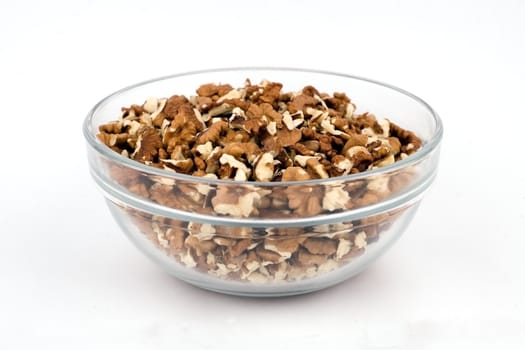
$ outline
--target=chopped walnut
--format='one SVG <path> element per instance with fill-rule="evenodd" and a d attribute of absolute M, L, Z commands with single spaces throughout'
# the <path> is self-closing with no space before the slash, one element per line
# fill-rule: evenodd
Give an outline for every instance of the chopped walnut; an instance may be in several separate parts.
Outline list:
<path fill-rule="evenodd" d="M 310 253 L 314 254 L 318 254 L 329 255 L 334 254 L 337 250 L 337 243 L 331 239 L 325 238 L 313 238 L 313 237 L 305 240 L 302 244 Z"/>
<path fill-rule="evenodd" d="M 322 208 L 325 210 L 332 211 L 340 209 L 348 209 L 351 205 L 350 197 L 348 192 L 339 187 L 332 187 L 334 188 L 327 189 L 323 198 L 322 204 Z"/>
<path fill-rule="evenodd" d="M 238 181 L 246 181 L 250 175 L 251 171 L 245 164 L 237 160 L 236 158 L 229 154 L 223 154 L 219 160 L 221 164 L 226 164 L 233 168 L 238 169 L 236 170 L 234 179 Z"/>
<path fill-rule="evenodd" d="M 412 132 L 404 129 L 385 118 L 378 118 L 370 113 L 357 113 L 355 103 L 342 92 L 327 94 L 307 85 L 298 92 L 285 92 L 281 83 L 266 81 L 253 85 L 248 79 L 242 87 L 211 83 L 197 87 L 195 96 L 174 95 L 168 98 L 149 97 L 140 105 L 136 104 L 123 108 L 120 119 L 100 126 L 97 139 L 120 155 L 153 167 L 171 172 L 174 176 L 147 175 L 119 166 L 108 166 L 111 178 L 120 186 L 132 194 L 166 207 L 204 215 L 227 216 L 239 218 L 256 217 L 271 219 L 312 217 L 374 204 L 407 188 L 418 174 L 408 169 L 358 180 L 315 184 L 293 182 L 332 178 L 354 174 L 390 165 L 409 156 L 422 146 L 422 141 Z M 402 212 L 377 215 L 348 222 L 325 223 L 312 227 L 266 227 L 222 226 L 199 222 L 186 222 L 143 213 L 131 208 L 122 208 L 133 216 L 138 229 L 161 250 L 183 265 L 217 278 L 257 283 L 291 282 L 324 274 L 346 264 L 365 252 Z M 175 173 L 181 173 L 202 178 L 194 183 Z M 282 182 L 273 186 L 266 184 L 273 181 Z M 224 180 L 231 180 L 231 184 L 223 184 Z M 232 181 L 253 182 L 237 184 Z"/>
<path fill-rule="evenodd" d="M 257 181 L 267 182 L 272 180 L 274 172 L 274 159 L 272 154 L 268 152 L 264 152 L 260 157 L 255 167 L 255 177 Z"/>
<path fill-rule="evenodd" d="M 211 202 L 216 213 L 224 215 L 229 215 L 239 217 L 248 217 L 254 211 L 256 211 L 256 203 L 262 197 L 258 192 L 252 191 L 243 187 L 225 186 L 219 186 L 216 195 Z"/>

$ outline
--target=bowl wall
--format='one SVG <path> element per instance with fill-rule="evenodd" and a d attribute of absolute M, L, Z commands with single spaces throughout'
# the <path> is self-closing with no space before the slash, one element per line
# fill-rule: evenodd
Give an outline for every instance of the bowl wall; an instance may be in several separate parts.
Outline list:
<path fill-rule="evenodd" d="M 403 232 L 416 212 L 419 202 L 436 175 L 442 129 L 440 119 L 425 102 L 407 92 L 391 86 L 361 78 L 332 73 L 289 69 L 248 68 L 197 72 L 167 77 L 129 87 L 113 94 L 96 105 L 86 119 L 84 129 L 88 147 L 88 158 L 93 178 L 104 194 L 111 212 L 127 236 L 147 255 L 174 276 L 203 288 L 238 295 L 273 296 L 305 293 L 330 286 L 357 274 L 383 253 Z M 357 113 L 368 111 L 381 118 L 388 118 L 405 129 L 412 131 L 423 140 L 423 147 L 408 158 L 378 169 L 357 174 L 318 180 L 284 183 L 235 182 L 176 174 L 139 163 L 119 155 L 97 140 L 98 126 L 118 118 L 122 107 L 141 102 L 150 97 L 168 97 L 174 94 L 193 95 L 197 86 L 210 82 L 242 86 L 246 78 L 256 83 L 264 79 L 283 83 L 283 91 L 296 91 L 310 84 L 323 93 L 345 92 L 358 107 Z M 345 197 L 347 205 L 343 208 L 335 206 L 338 196 Z M 290 208 L 292 200 L 299 204 L 300 210 Z M 315 201 L 322 210 L 310 210 Z"/>

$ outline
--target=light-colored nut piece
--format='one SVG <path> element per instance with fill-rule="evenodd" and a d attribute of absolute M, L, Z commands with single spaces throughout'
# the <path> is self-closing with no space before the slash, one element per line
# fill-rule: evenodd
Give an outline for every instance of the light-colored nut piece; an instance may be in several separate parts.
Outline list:
<path fill-rule="evenodd" d="M 281 239 L 271 239 L 267 238 L 264 242 L 264 248 L 271 251 L 275 252 L 284 257 L 290 258 L 293 253 L 298 250 L 299 245 L 305 240 L 304 236 L 299 238 Z"/>
<path fill-rule="evenodd" d="M 345 113 L 344 116 L 346 119 L 351 120 L 356 109 L 356 106 L 352 103 L 348 103 L 346 107 Z"/>
<path fill-rule="evenodd" d="M 375 163 L 375 166 L 378 167 L 382 167 L 390 165 L 394 163 L 395 162 L 395 158 L 393 154 L 390 154 L 390 155 Z"/>
<path fill-rule="evenodd" d="M 222 165 L 227 164 L 231 166 L 233 168 L 237 169 L 234 180 L 238 181 L 246 181 L 249 177 L 251 173 L 251 170 L 243 163 L 237 160 L 236 158 L 231 155 L 227 154 L 223 154 L 220 158 L 219 160 Z"/>
<path fill-rule="evenodd" d="M 350 240 L 344 239 L 340 239 L 338 242 L 336 253 L 336 259 L 339 260 L 347 254 L 349 253 L 352 246 L 352 244 Z"/>
<path fill-rule="evenodd" d="M 247 280 L 248 280 L 253 283 L 258 284 L 263 284 L 268 282 L 268 277 L 261 273 L 257 272 L 253 272 L 247 276 Z"/>
<path fill-rule="evenodd" d="M 349 148 L 346 153 L 345 155 L 350 159 L 354 157 L 360 153 L 369 153 L 367 148 L 363 146 L 354 146 L 350 148 Z"/>
<path fill-rule="evenodd" d="M 353 166 L 353 165 L 352 161 L 345 157 L 341 155 L 336 155 L 336 156 L 332 158 L 332 161 L 334 166 L 337 170 L 341 172 L 341 175 L 345 175 L 349 174 Z"/>
<path fill-rule="evenodd" d="M 334 187 L 327 189 L 323 198 L 322 205 L 324 210 L 332 211 L 340 209 L 345 209 L 349 207 L 350 203 L 350 195 L 344 190 L 340 187 Z"/>
<path fill-rule="evenodd" d="M 283 171 L 282 176 L 282 181 L 296 181 L 307 180 L 311 179 L 310 175 L 303 169 L 300 167 L 289 167 Z"/>
<path fill-rule="evenodd" d="M 212 239 L 215 235 L 216 231 L 214 227 L 212 225 L 208 224 L 200 224 L 192 222 L 189 222 L 187 228 L 191 236 L 193 236 L 202 241 Z"/>
<path fill-rule="evenodd" d="M 144 110 L 150 114 L 156 111 L 158 107 L 158 99 L 154 97 L 149 97 L 145 102 L 143 106 Z"/>
<path fill-rule="evenodd" d="M 132 136 L 136 136 L 138 132 L 142 125 L 138 122 L 135 120 L 124 119 L 123 122 L 123 127 L 127 127 L 128 128 L 127 130 L 128 134 Z"/>
<path fill-rule="evenodd" d="M 201 156 L 205 159 L 206 159 L 209 157 L 213 150 L 213 146 L 212 142 L 208 141 L 203 144 L 200 144 L 195 147 L 196 151 L 200 153 Z"/>
<path fill-rule="evenodd" d="M 195 185 L 195 190 L 196 188 L 197 192 L 205 196 L 208 195 L 209 191 L 211 190 L 211 186 L 199 183 Z M 217 176 L 214 174 L 207 174 L 202 176 L 204 178 L 217 179 Z"/>
<path fill-rule="evenodd" d="M 307 161 L 311 159 L 314 159 L 319 160 L 319 156 L 312 156 L 296 155 L 294 158 L 294 162 L 298 163 L 301 167 L 306 167 L 307 165 Z"/>
<path fill-rule="evenodd" d="M 355 236 L 354 241 L 355 246 L 359 249 L 365 248 L 367 245 L 367 237 L 366 232 L 362 231 Z"/>
<path fill-rule="evenodd" d="M 159 244 L 164 248 L 169 248 L 169 242 L 167 238 L 166 237 L 165 233 L 160 227 L 157 222 L 153 222 L 152 224 L 152 228 L 155 234 Z"/>
<path fill-rule="evenodd" d="M 247 217 L 251 214 L 256 211 L 256 203 L 260 200 L 261 196 L 258 192 L 243 187 L 229 188 L 232 186 L 219 186 L 216 195 L 212 200 L 212 205 L 216 213 L 219 214 L 240 217 Z"/>
<path fill-rule="evenodd" d="M 381 128 L 382 129 L 382 133 L 378 135 L 384 138 L 388 138 L 390 134 L 390 122 L 385 118 L 380 118 L 376 120 L 378 124 Z"/>
<path fill-rule="evenodd" d="M 219 277 L 226 276 L 232 272 L 232 270 L 222 263 L 216 263 L 216 265 L 217 269 L 213 270 L 209 270 L 208 273 L 212 275 L 215 275 Z"/>
<path fill-rule="evenodd" d="M 317 119 L 321 120 L 325 120 L 323 119 L 329 115 L 323 111 L 316 109 L 315 109 L 311 107 L 307 107 L 305 111 L 307 113 L 305 114 L 311 115 L 310 121 L 316 121 Z"/>
<path fill-rule="evenodd" d="M 330 121 L 329 119 L 324 119 L 321 123 L 321 128 L 322 128 L 324 132 L 337 136 L 341 135 L 345 135 L 347 134 L 342 131 L 338 130 L 336 130 L 334 126 Z"/>
<path fill-rule="evenodd" d="M 195 267 L 197 264 L 194 259 L 190 252 L 190 248 L 185 251 L 186 252 L 180 253 L 179 257 L 182 263 L 188 267 L 191 268 Z"/>
<path fill-rule="evenodd" d="M 262 181 L 266 182 L 272 180 L 274 172 L 274 160 L 273 156 L 270 152 L 266 152 L 261 155 L 255 167 L 255 177 L 257 181 Z"/>
<path fill-rule="evenodd" d="M 282 116 L 282 121 L 285 125 L 288 130 L 292 130 L 295 128 L 291 114 L 287 111 L 285 111 Z"/>
<path fill-rule="evenodd" d="M 288 264 L 285 262 L 280 262 L 282 263 L 278 264 L 278 267 L 274 274 L 274 279 L 277 281 L 282 281 L 286 279 L 288 272 Z"/>
<path fill-rule="evenodd" d="M 307 167 L 311 169 L 319 178 L 329 178 L 329 175 L 324 168 L 324 167 L 319 161 L 316 157 L 312 159 L 308 159 L 306 162 Z"/>
<path fill-rule="evenodd" d="M 319 265 L 317 269 L 317 275 L 329 272 L 334 270 L 338 267 L 338 263 L 332 259 L 328 259 L 326 262 Z"/>
<path fill-rule="evenodd" d="M 389 192 L 389 176 L 376 176 L 370 180 L 367 184 L 367 188 L 369 191 L 373 191 L 378 193 L 385 194 Z"/>
<path fill-rule="evenodd" d="M 200 257 L 201 256 L 208 253 L 213 250 L 216 246 L 216 244 L 211 240 L 206 240 L 202 241 L 196 237 L 191 235 L 186 238 L 185 242 L 185 246 L 191 248 L 195 251 L 196 256 Z"/>
<path fill-rule="evenodd" d="M 239 88 L 241 89 L 234 89 L 229 91 L 229 92 L 218 99 L 217 102 L 219 104 L 225 101 L 226 100 L 239 99 L 243 99 L 246 93 L 246 90 L 243 88 Z"/>
<path fill-rule="evenodd" d="M 219 237 L 214 237 L 213 240 L 216 244 L 222 246 L 229 247 L 233 246 L 235 242 L 234 241 L 233 239 L 223 237 L 217 236 Z"/>
<path fill-rule="evenodd" d="M 176 172 L 184 173 L 188 173 L 192 168 L 194 163 L 193 163 L 192 159 L 187 158 L 189 159 L 178 160 L 170 159 L 160 159 L 160 161 L 166 164 L 170 164 L 175 171 L 176 169 Z"/>
<path fill-rule="evenodd" d="M 273 136 L 276 135 L 277 131 L 277 123 L 274 121 L 272 121 L 267 124 L 266 129 L 269 134 Z"/>

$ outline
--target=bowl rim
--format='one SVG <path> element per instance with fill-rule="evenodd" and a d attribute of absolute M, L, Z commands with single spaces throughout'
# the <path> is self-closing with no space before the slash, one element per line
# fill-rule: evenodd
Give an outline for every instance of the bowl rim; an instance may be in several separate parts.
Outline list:
<path fill-rule="evenodd" d="M 119 164 L 143 173 L 181 181 L 189 181 L 208 185 L 219 184 L 226 184 L 238 186 L 276 187 L 286 187 L 292 185 L 312 185 L 342 183 L 370 178 L 405 168 L 417 163 L 433 152 L 439 145 L 443 136 L 443 125 L 441 119 L 435 110 L 421 98 L 401 88 L 376 80 L 354 75 L 324 70 L 301 68 L 261 66 L 229 67 L 195 70 L 163 76 L 146 80 L 124 87 L 106 96 L 92 107 L 84 119 L 82 128 L 85 139 L 92 148 L 107 158 Z M 317 74 L 358 80 L 380 86 L 400 93 L 412 99 L 424 107 L 430 114 L 435 125 L 435 130 L 431 136 L 421 147 L 418 151 L 403 159 L 386 166 L 358 173 L 322 179 L 315 179 L 296 181 L 262 182 L 258 181 L 234 181 L 230 179 L 216 179 L 183 174 L 150 166 L 123 156 L 102 143 L 96 136 L 92 127 L 92 120 L 100 108 L 113 99 L 131 90 L 150 84 L 166 80 L 198 74 L 249 71 L 276 71 Z"/>

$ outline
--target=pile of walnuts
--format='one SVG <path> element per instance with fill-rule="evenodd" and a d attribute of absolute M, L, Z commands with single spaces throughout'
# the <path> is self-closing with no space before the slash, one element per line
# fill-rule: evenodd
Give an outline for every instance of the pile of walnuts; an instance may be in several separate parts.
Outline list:
<path fill-rule="evenodd" d="M 363 206 L 379 201 L 404 187 L 412 176 L 408 173 L 332 185 L 293 184 L 293 181 L 329 178 L 357 173 L 389 165 L 410 155 L 421 147 L 421 141 L 413 132 L 403 129 L 387 119 L 379 119 L 370 113 L 356 114 L 356 107 L 344 93 L 325 94 L 308 85 L 298 92 L 283 92 L 281 83 L 264 81 L 255 86 L 247 79 L 244 87 L 234 88 L 229 85 L 206 84 L 199 87 L 195 96 L 188 97 L 177 95 L 167 98 L 150 98 L 142 104 L 123 108 L 121 119 L 99 126 L 98 139 L 121 155 L 150 166 L 173 172 L 213 179 L 232 179 L 232 185 L 210 185 L 158 176 L 145 177 L 133 170 L 116 165 L 110 170 L 112 178 L 130 191 L 157 203 L 182 210 L 214 215 L 273 218 L 311 216 Z M 144 233 L 161 248 L 184 264 L 218 276 L 251 281 L 296 280 L 330 270 L 353 257 L 362 253 L 366 245 L 376 239 L 379 231 L 394 219 L 388 215 L 342 224 L 343 228 L 325 224 L 320 233 L 318 228 L 294 228 L 254 232 L 249 228 L 224 228 L 157 217 L 127 209 Z M 257 186 L 256 182 L 284 182 L 289 186 Z M 234 235 L 232 230 L 241 230 L 242 234 Z M 241 181 L 242 185 L 236 187 L 234 181 Z"/>

